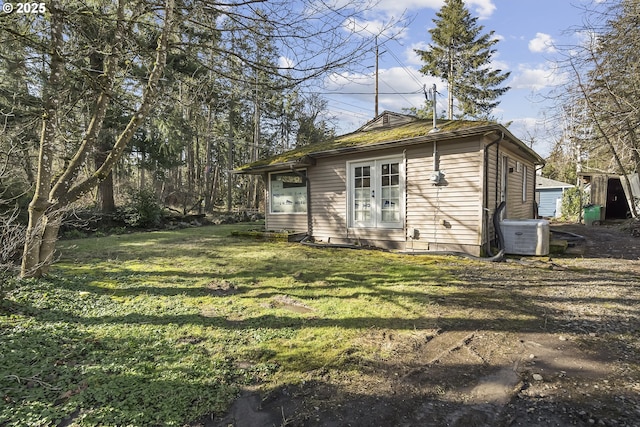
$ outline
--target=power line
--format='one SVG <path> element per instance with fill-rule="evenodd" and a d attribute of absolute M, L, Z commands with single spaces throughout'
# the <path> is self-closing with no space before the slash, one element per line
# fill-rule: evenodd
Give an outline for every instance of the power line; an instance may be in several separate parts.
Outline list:
<path fill-rule="evenodd" d="M 391 50 L 387 50 L 391 55 L 401 67 L 409 76 L 415 82 L 420 86 L 422 87 L 423 83 L 414 75 L 410 68 L 408 68 Z"/>
<path fill-rule="evenodd" d="M 326 95 L 375 95 L 375 92 L 344 92 L 328 91 L 326 92 L 314 92 L 316 93 Z M 420 89 L 412 92 L 396 92 L 398 91 L 390 92 L 378 92 L 379 95 L 413 95 L 422 93 L 422 85 Z M 393 89 L 389 84 L 383 82 L 388 86 Z"/>

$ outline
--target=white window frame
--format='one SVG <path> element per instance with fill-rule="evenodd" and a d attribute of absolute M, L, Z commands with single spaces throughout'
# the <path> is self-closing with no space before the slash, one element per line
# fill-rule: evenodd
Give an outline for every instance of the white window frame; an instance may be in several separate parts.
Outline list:
<path fill-rule="evenodd" d="M 400 156 L 390 156 L 386 157 L 373 158 L 347 162 L 347 219 L 349 228 L 399 229 L 404 228 L 405 202 L 405 179 L 406 181 L 404 157 Z M 397 221 L 383 221 L 383 204 L 382 165 L 390 163 L 398 163 L 398 208 L 399 215 Z M 355 171 L 357 167 L 369 166 L 371 183 L 369 188 L 372 194 L 370 198 L 371 204 L 371 214 L 369 221 L 357 221 L 354 214 L 355 208 Z"/>
<path fill-rule="evenodd" d="M 289 193 L 291 193 L 287 199 L 291 201 L 292 205 L 292 212 L 280 211 L 274 211 L 274 197 L 285 197 L 285 189 L 274 189 L 273 186 L 272 176 L 277 175 L 284 175 L 282 174 L 290 175 L 295 173 L 288 171 L 279 171 L 277 172 L 270 172 L 268 175 L 268 192 L 269 214 L 274 215 L 306 215 L 308 207 L 307 192 L 307 183 L 305 179 L 303 179 L 304 185 L 290 190 Z M 304 210 L 298 211 L 294 211 L 296 205 L 300 206 L 304 204 Z M 296 171 L 306 175 L 307 171 L 305 169 Z"/>

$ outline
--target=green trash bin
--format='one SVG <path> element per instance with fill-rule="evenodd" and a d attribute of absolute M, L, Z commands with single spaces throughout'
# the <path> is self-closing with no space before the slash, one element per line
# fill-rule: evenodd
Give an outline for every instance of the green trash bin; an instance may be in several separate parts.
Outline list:
<path fill-rule="evenodd" d="M 601 206 L 592 204 L 584 207 L 583 213 L 584 223 L 588 226 L 599 225 L 601 220 Z"/>

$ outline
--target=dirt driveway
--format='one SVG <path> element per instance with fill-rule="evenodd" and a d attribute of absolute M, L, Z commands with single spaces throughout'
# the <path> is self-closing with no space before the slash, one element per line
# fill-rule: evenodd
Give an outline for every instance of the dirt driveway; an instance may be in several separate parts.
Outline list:
<path fill-rule="evenodd" d="M 588 228 L 580 225 L 561 225 L 552 228 L 584 236 L 566 254 L 548 258 L 511 258 L 505 263 L 468 262 L 452 258 L 446 266 L 455 270 L 466 293 L 474 296 L 456 301 L 443 297 L 429 307 L 441 316 L 433 328 L 418 329 L 409 335 L 397 336 L 393 332 L 375 329 L 361 339 L 385 349 L 386 357 L 354 362 L 354 373 L 326 371 L 310 373 L 309 381 L 302 385 L 282 387 L 266 395 L 253 392 L 239 399 L 224 418 L 202 421 L 207 426 L 445 426 L 640 426 L 640 239 L 616 224 Z M 453 303 L 464 307 L 464 316 L 448 317 L 448 307 Z M 508 322 L 500 316 L 507 312 L 511 314 Z M 487 310 L 492 316 L 477 316 Z"/>

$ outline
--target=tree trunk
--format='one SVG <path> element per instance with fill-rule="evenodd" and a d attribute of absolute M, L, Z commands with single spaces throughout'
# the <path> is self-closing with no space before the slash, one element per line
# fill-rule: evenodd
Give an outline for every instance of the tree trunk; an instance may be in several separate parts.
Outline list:
<path fill-rule="evenodd" d="M 449 67 L 447 79 L 448 92 L 448 96 L 447 113 L 448 120 L 453 120 L 453 116 L 454 96 L 453 92 L 454 90 L 454 56 L 452 47 L 450 47 L 449 52 Z M 433 113 L 436 114 L 435 108 Z"/>
<path fill-rule="evenodd" d="M 54 259 L 55 248 L 62 219 L 62 211 L 56 211 L 47 215 L 47 221 L 43 231 L 42 241 L 40 246 L 39 259 L 40 260 L 39 273 L 41 275 L 47 274 Z"/>
<path fill-rule="evenodd" d="M 116 210 L 114 194 L 114 190 L 113 173 L 110 171 L 106 178 L 98 185 L 97 200 L 97 204 L 103 214 L 110 214 L 115 212 Z M 94 160 L 97 168 L 106 160 L 107 151 L 111 148 L 103 141 L 101 145 L 94 156 Z"/>
<path fill-rule="evenodd" d="M 98 205 L 102 214 L 113 214 L 116 210 L 115 200 L 114 193 L 114 189 L 113 174 L 111 171 L 104 180 L 100 183 L 98 187 Z"/>
<path fill-rule="evenodd" d="M 63 43 L 63 25 L 62 16 L 58 4 L 52 2 L 49 8 L 51 15 L 51 44 L 50 48 L 51 56 L 50 74 L 44 96 L 44 110 L 38 158 L 38 170 L 34 195 L 29 207 L 29 220 L 26 232 L 21 269 L 21 277 L 39 277 L 43 274 L 42 263 L 46 258 L 41 258 L 41 250 L 45 230 L 47 226 L 47 216 L 51 207 L 51 203 L 48 198 L 53 178 L 53 168 L 54 142 L 56 137 L 58 112 L 60 101 L 58 88 L 62 79 L 64 66 L 61 55 Z"/>
<path fill-rule="evenodd" d="M 124 31 L 124 1 L 118 2 L 118 23 L 112 55 L 106 58 L 105 71 L 100 77 L 103 82 L 103 90 L 97 98 L 94 112 L 84 137 L 77 151 L 54 185 L 53 174 L 54 145 L 56 134 L 56 121 L 60 105 L 58 86 L 61 80 L 64 66 L 60 53 L 64 45 L 62 16 L 63 12 L 57 2 L 51 2 L 48 8 L 51 14 L 51 41 L 50 46 L 51 60 L 49 81 L 44 90 L 44 111 L 38 163 L 38 173 L 35 193 L 29 208 L 29 223 L 27 229 L 20 277 L 39 277 L 46 273 L 49 265 L 53 260 L 53 255 L 63 209 L 92 190 L 108 177 L 116 163 L 122 156 L 135 131 L 139 128 L 148 114 L 157 96 L 157 86 L 165 65 L 168 49 L 168 39 L 172 28 L 173 20 L 174 0 L 166 0 L 164 26 L 158 42 L 154 64 L 143 92 L 140 105 L 125 128 L 120 134 L 103 162 L 94 173 L 82 181 L 76 183 L 76 179 L 91 149 L 95 149 L 111 95 L 111 89 L 118 64 L 119 49 Z"/>

